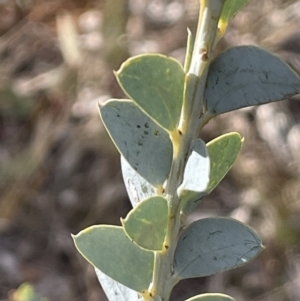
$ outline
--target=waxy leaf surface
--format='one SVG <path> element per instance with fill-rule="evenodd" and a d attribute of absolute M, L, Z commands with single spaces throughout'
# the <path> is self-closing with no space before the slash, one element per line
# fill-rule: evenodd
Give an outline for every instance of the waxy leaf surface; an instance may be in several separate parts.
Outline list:
<path fill-rule="evenodd" d="M 140 202 L 149 197 L 155 195 L 155 188 L 135 171 L 123 156 L 121 156 L 121 167 L 123 178 L 128 195 L 131 203 L 133 207 L 136 207 Z"/>
<path fill-rule="evenodd" d="M 99 270 L 99 269 L 95 268 L 96 274 L 99 281 L 109 301 L 143 301 L 143 298 L 135 291 L 129 288 L 114 280 Z"/>
<path fill-rule="evenodd" d="M 110 100 L 100 107 L 100 112 L 102 120 L 108 132 L 121 154 L 136 171 L 153 186 L 161 186 L 166 179 L 169 173 L 172 161 L 173 151 L 173 147 L 169 135 L 165 130 L 155 123 L 152 119 L 145 115 L 135 103 L 129 100 Z"/>
<path fill-rule="evenodd" d="M 224 33 L 225 31 L 229 22 L 241 8 L 249 2 L 251 1 L 249 0 L 226 0 L 222 10 L 219 23 L 219 27 L 221 30 L 224 35 Z"/>
<path fill-rule="evenodd" d="M 299 93 L 300 83 L 298 75 L 283 61 L 269 52 L 253 46 L 240 46 L 228 50 L 218 56 L 211 64 L 207 80 L 207 87 L 205 91 L 205 101 L 207 108 L 206 115 L 209 117 L 241 108 L 249 106 L 264 104 L 280 100 Z"/>
<path fill-rule="evenodd" d="M 165 237 L 167 228 L 168 216 L 168 209 L 167 200 L 160 196 L 154 196 L 156 197 L 151 197 L 138 204 L 138 206 L 131 210 L 128 214 L 126 218 L 122 222 L 125 231 L 131 240 L 137 244 L 141 247 L 148 250 L 159 250 L 163 249 L 163 244 Z"/>
<path fill-rule="evenodd" d="M 234 132 L 232 133 L 225 134 L 211 141 L 206 145 L 210 162 L 210 170 L 209 183 L 204 191 L 200 193 L 196 193 L 191 191 L 184 191 L 182 197 L 182 210 L 185 215 L 187 215 L 193 211 L 203 198 L 211 192 L 220 182 L 225 176 L 228 172 L 232 166 L 242 147 L 243 139 L 239 134 Z"/>
<path fill-rule="evenodd" d="M 231 133 L 225 134 L 213 140 L 207 144 L 207 148 L 210 159 L 211 167 L 210 179 L 207 191 L 209 193 L 216 187 L 229 171 L 238 155 L 242 147 L 243 139 L 238 133 Z"/>
<path fill-rule="evenodd" d="M 196 221 L 189 226 L 180 235 L 174 258 L 174 271 L 182 278 L 190 278 L 207 276 L 235 268 L 244 264 L 257 255 L 263 248 L 260 239 L 253 229 L 235 220 L 226 218 L 207 218 Z"/>
<path fill-rule="evenodd" d="M 146 291 L 152 279 L 154 255 L 153 252 L 144 250 L 135 245 L 126 235 L 122 227 L 103 225 L 89 227 L 73 237 L 76 246 L 78 250 L 83 256 L 89 262 L 108 276 L 126 286 L 136 291 L 141 292 Z"/>
<path fill-rule="evenodd" d="M 180 196 L 181 198 L 181 213 L 186 217 L 191 213 L 192 213 L 195 208 L 200 204 L 204 197 L 208 195 L 207 191 L 205 191 L 198 193 L 197 192 L 184 190 L 181 194 Z"/>
<path fill-rule="evenodd" d="M 210 161 L 206 147 L 205 143 L 200 139 L 196 139 L 192 147 L 191 153 L 188 159 L 184 172 L 183 182 L 180 189 L 192 191 L 199 192 L 205 191 L 207 187 L 209 182 L 210 166 Z"/>
<path fill-rule="evenodd" d="M 193 297 L 186 300 L 184 301 L 236 301 L 233 298 L 227 295 L 215 293 L 210 293 L 212 294 L 203 294 L 196 296 Z"/>
<path fill-rule="evenodd" d="M 119 84 L 127 95 L 133 100 L 154 120 L 164 128 L 171 131 L 175 129 L 179 121 L 183 98 L 184 79 L 185 75 L 182 66 L 174 59 L 162 55 L 154 54 L 147 54 L 134 57 L 129 59 L 123 63 L 120 69 L 116 74 Z"/>

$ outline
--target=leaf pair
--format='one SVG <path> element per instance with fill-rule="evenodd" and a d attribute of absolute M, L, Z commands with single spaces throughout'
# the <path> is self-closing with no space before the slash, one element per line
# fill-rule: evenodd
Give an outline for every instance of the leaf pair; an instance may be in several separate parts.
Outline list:
<path fill-rule="evenodd" d="M 172 162 L 173 150 L 170 134 L 177 126 L 179 121 L 182 103 L 184 83 L 184 73 L 180 65 L 172 59 L 158 55 L 145 55 L 136 57 L 125 62 L 117 73 L 117 77 L 123 89 L 133 100 L 111 100 L 100 108 L 101 117 L 112 139 L 122 155 L 137 172 L 149 183 L 155 187 L 161 186 L 168 176 Z M 206 107 L 204 119 L 209 119 L 216 115 L 248 106 L 261 104 L 282 99 L 298 93 L 299 89 L 299 79 L 296 73 L 289 68 L 283 61 L 266 51 L 253 46 L 243 46 L 228 50 L 217 57 L 210 66 L 204 98 Z M 193 184 L 189 180 L 189 186 Z"/>
<path fill-rule="evenodd" d="M 73 237 L 76 247 L 80 252 L 91 264 L 95 266 L 101 280 L 102 278 L 107 285 L 111 285 L 113 290 L 122 294 L 127 290 L 123 287 L 114 282 L 117 281 L 133 290 L 143 293 L 147 290 L 152 278 L 154 259 L 154 253 L 146 250 L 161 250 L 166 233 L 168 210 L 167 203 L 164 198 L 156 196 L 143 201 L 129 213 L 125 220 L 122 220 L 123 227 L 104 225 L 92 226 L 82 231 Z M 113 279 L 106 279 L 107 276 Z M 129 291 L 128 294 L 135 294 Z"/>
<path fill-rule="evenodd" d="M 82 231 L 73 237 L 76 247 L 80 252 L 95 268 L 100 281 L 111 288 L 120 300 L 125 300 L 121 295 L 127 295 L 132 297 L 132 300 L 137 300 L 138 295 L 132 291 L 126 289 L 126 287 L 141 293 L 145 292 L 148 288 L 152 279 L 154 259 L 154 253 L 147 250 L 161 250 L 162 248 L 166 232 L 168 211 L 167 203 L 164 198 L 156 196 L 143 201 L 129 213 L 125 220 L 122 220 L 123 227 L 104 225 L 92 226 Z"/>
<path fill-rule="evenodd" d="M 180 64 L 173 59 L 160 55 L 143 55 L 127 60 L 116 74 L 117 79 L 124 91 L 132 100 L 111 100 L 100 107 L 100 112 L 102 120 L 108 132 L 121 154 L 138 173 L 151 184 L 155 187 L 162 186 L 169 173 L 173 156 L 173 148 L 169 133 L 176 129 L 179 121 L 181 111 L 184 85 L 184 73 Z"/>
<path fill-rule="evenodd" d="M 205 146 L 204 142 L 200 139 L 196 140 L 192 149 L 184 175 L 184 181 L 179 190 L 181 198 L 181 207 L 184 214 L 187 215 L 191 213 L 199 203 L 203 197 L 209 194 L 220 182 L 228 172 L 235 160 L 241 148 L 243 141 L 242 137 L 237 133 L 227 133 L 211 141 Z M 121 165 L 124 182 L 131 202 L 134 208 L 143 200 L 155 195 L 155 188 L 135 171 L 125 159 L 121 156 Z"/>
<path fill-rule="evenodd" d="M 182 232 L 179 238 L 174 257 L 174 270 L 180 279 L 207 276 L 241 266 L 257 255 L 262 249 L 261 241 L 253 229 L 233 219 L 221 218 L 206 218 L 195 222 Z M 145 292 L 150 284 L 152 279 L 154 257 L 154 253 L 140 248 L 134 242 L 130 240 L 121 227 L 102 225 L 98 226 L 93 226 L 84 230 L 74 237 L 75 244 L 78 249 L 87 260 L 103 273 L 118 282 L 132 289 L 141 293 Z M 144 233 L 140 232 L 138 228 L 134 227 L 132 228 L 129 221 L 125 221 L 124 223 L 128 230 L 130 235 L 137 235 L 136 240 L 140 242 L 144 242 L 151 243 L 152 239 L 148 240 L 138 234 L 142 234 L 149 237 L 156 232 L 159 227 L 152 232 Z M 141 212 L 137 210 L 133 214 L 138 214 L 134 221 L 142 223 L 147 211 Z M 146 200 L 139 205 L 147 204 L 141 211 L 145 209 L 149 209 L 149 205 Z M 156 237 L 158 242 L 160 237 Z M 159 203 L 161 200 L 156 199 Z M 141 226 L 137 224 L 134 226 Z"/>

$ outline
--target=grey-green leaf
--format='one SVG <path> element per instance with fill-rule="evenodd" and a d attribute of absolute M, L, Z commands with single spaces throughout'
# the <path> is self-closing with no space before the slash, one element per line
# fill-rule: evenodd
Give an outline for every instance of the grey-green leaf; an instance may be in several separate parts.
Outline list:
<path fill-rule="evenodd" d="M 182 206 L 182 210 L 183 214 L 187 215 L 193 211 L 203 198 L 207 195 L 216 187 L 229 171 L 242 147 L 243 139 L 238 133 L 233 132 L 222 135 L 211 141 L 206 145 L 208 153 L 210 160 L 210 170 L 209 183 L 205 191 L 198 193 L 191 191 L 183 191 L 181 198 Z"/>
<path fill-rule="evenodd" d="M 182 232 L 179 239 L 174 258 L 174 271 L 182 278 L 190 278 L 207 276 L 235 268 L 244 264 L 257 255 L 263 248 L 259 237 L 253 229 L 242 223 L 232 219 L 226 218 L 205 218 L 197 221 L 191 224 L 187 229 Z"/>
<path fill-rule="evenodd" d="M 208 195 L 220 182 L 225 176 L 228 172 L 232 166 L 240 151 L 243 143 L 243 139 L 239 133 L 233 132 L 232 133 L 228 133 L 218 137 L 207 144 L 207 148 L 211 163 L 211 167 L 210 180 L 207 190 Z"/>
<path fill-rule="evenodd" d="M 142 201 L 147 198 L 155 195 L 155 188 L 135 171 L 123 156 L 121 156 L 121 166 L 123 178 L 128 195 L 131 203 L 133 207 L 135 207 Z"/>
<path fill-rule="evenodd" d="M 163 249 L 163 244 L 166 234 L 168 223 L 168 209 L 167 200 L 160 196 L 154 196 L 149 198 L 138 204 L 135 208 L 130 211 L 124 220 L 121 220 L 124 230 L 131 240 L 144 249 L 158 251 Z"/>
<path fill-rule="evenodd" d="M 236 301 L 233 298 L 227 295 L 215 293 L 211 293 L 207 294 L 203 294 L 196 296 L 193 297 L 186 300 L 184 301 Z"/>
<path fill-rule="evenodd" d="M 206 191 L 201 192 L 199 193 L 197 192 L 184 190 L 181 195 L 180 197 L 181 199 L 181 214 L 186 217 L 191 213 L 192 213 L 195 208 L 199 205 L 205 196 L 207 196 L 208 192 Z"/>
<path fill-rule="evenodd" d="M 121 154 L 138 173 L 151 184 L 156 187 L 161 186 L 166 179 L 169 173 L 172 161 L 173 153 L 173 147 L 168 133 L 144 113 L 140 109 L 133 101 L 127 100 L 110 100 L 100 107 L 100 114 L 103 122 L 108 132 Z"/>
<path fill-rule="evenodd" d="M 219 27 L 222 29 L 224 26 L 226 30 L 226 28 L 229 22 L 242 7 L 247 4 L 250 0 L 226 0 L 222 10 L 219 23 Z"/>
<path fill-rule="evenodd" d="M 207 80 L 207 87 L 205 91 L 205 101 L 207 109 L 207 118 L 223 113 L 249 106 L 263 104 L 281 100 L 299 93 L 300 83 L 298 75 L 284 62 L 279 58 L 272 54 L 262 49 L 252 46 L 240 46 L 228 50 L 218 56 L 211 64 Z"/>
<path fill-rule="evenodd" d="M 210 166 L 210 161 L 205 143 L 205 142 L 200 139 L 196 139 L 193 144 L 190 156 L 189 156 L 184 172 L 183 182 L 179 189 L 180 190 L 187 190 L 191 191 L 200 192 L 205 191 L 207 187 L 209 182 Z"/>
<path fill-rule="evenodd" d="M 109 301 L 143 301 L 143 298 L 135 291 L 123 285 L 109 277 L 99 270 L 99 269 L 95 268 L 95 271 L 98 279 Z"/>
<path fill-rule="evenodd" d="M 153 252 L 147 251 L 140 248 L 128 239 L 122 227 L 106 225 L 99 225 L 89 227 L 73 237 L 76 247 L 83 257 L 93 265 L 111 278 L 132 289 L 141 293 L 147 290 L 152 278 L 154 257 Z"/>
<path fill-rule="evenodd" d="M 129 59 L 123 63 L 120 69 L 116 74 L 118 81 L 124 92 L 142 108 L 150 117 L 167 130 L 172 131 L 177 127 L 179 121 L 183 99 L 184 79 L 185 75 L 182 67 L 175 59 L 157 54 L 147 54 L 134 57 Z"/>

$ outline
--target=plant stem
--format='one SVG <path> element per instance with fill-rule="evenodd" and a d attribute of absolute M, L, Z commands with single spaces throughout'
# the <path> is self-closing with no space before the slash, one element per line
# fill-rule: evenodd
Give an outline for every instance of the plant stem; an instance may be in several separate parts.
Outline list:
<path fill-rule="evenodd" d="M 151 298 L 146 300 L 157 301 L 155 300 L 169 301 L 171 290 L 180 279 L 173 271 L 173 260 L 179 232 L 181 227 L 180 218 L 180 199 L 177 193 L 178 188 L 182 182 L 184 169 L 190 148 L 193 141 L 197 136 L 199 128 L 203 125 L 202 115 L 204 104 L 203 97 L 206 79 L 213 49 L 214 42 L 217 32 L 217 28 L 219 17 L 225 0 L 200 0 L 200 9 L 199 20 L 194 47 L 189 70 L 186 76 L 186 88 L 182 113 L 179 129 L 180 135 L 175 135 L 171 138 L 176 149 L 168 181 L 166 187 L 166 194 L 169 208 L 168 221 L 168 227 L 163 250 L 155 253 L 155 268 L 153 277 L 153 281 L 149 290 Z"/>

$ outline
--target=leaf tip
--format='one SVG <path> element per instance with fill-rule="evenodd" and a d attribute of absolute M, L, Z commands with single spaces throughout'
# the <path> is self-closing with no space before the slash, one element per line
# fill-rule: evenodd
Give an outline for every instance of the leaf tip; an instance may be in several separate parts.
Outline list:
<path fill-rule="evenodd" d="M 121 73 L 122 65 L 121 65 L 120 69 L 116 71 L 114 70 L 113 69 L 113 73 L 118 82 L 119 82 L 119 74 Z"/>
<path fill-rule="evenodd" d="M 101 108 L 105 105 L 103 104 L 102 104 L 99 100 L 97 104 L 99 109 L 101 112 Z"/>
<path fill-rule="evenodd" d="M 222 18 L 220 18 L 218 25 L 218 34 L 220 38 L 223 37 L 226 31 L 228 24 L 228 22 Z"/>
<path fill-rule="evenodd" d="M 71 238 L 73 239 L 73 243 L 74 243 L 76 248 L 78 249 L 78 244 L 77 246 L 78 238 L 79 233 L 75 235 L 73 234 L 71 234 Z"/>
<path fill-rule="evenodd" d="M 241 141 L 241 145 L 243 143 L 245 139 L 244 138 L 241 134 L 237 132 L 233 132 L 233 134 Z"/>

